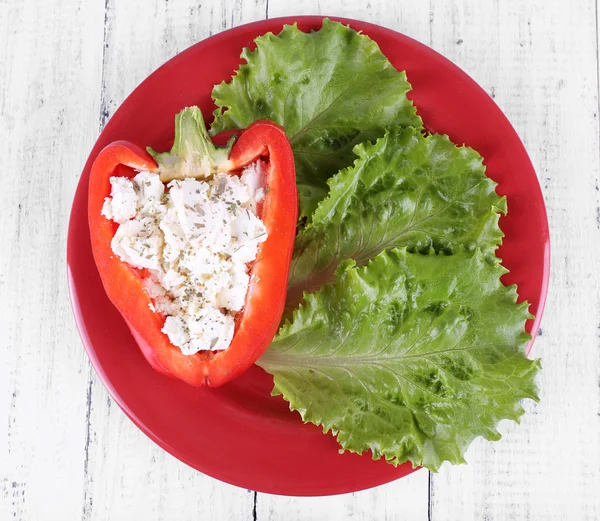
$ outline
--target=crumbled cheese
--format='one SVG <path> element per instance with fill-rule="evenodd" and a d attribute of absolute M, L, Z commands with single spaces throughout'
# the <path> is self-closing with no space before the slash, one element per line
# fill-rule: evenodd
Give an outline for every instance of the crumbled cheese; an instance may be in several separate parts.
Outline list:
<path fill-rule="evenodd" d="M 133 267 L 146 269 L 148 274 L 143 285 L 154 303 L 150 305 L 166 317 L 163 330 L 173 344 L 179 347 L 184 354 L 191 355 L 201 350 L 223 350 L 230 345 L 234 333 L 236 312 L 242 311 L 250 282 L 247 264 L 256 260 L 259 245 L 267 239 L 266 227 L 257 215 L 257 205 L 265 196 L 261 185 L 264 164 L 259 161 L 245 169 L 240 177 L 220 172 L 208 180 L 187 179 L 170 181 L 166 190 L 158 175 L 150 172 L 141 172 L 132 179 L 111 177 L 111 197 L 106 199 L 101 213 L 120 224 L 111 243 L 114 253 Z"/>
<path fill-rule="evenodd" d="M 157 270 L 160 269 L 160 258 L 159 256 L 163 241 L 155 221 L 147 216 L 142 218 L 129 220 L 120 225 L 115 234 L 111 242 L 111 246 L 114 252 L 124 261 L 137 268 L 144 268 Z"/>
<path fill-rule="evenodd" d="M 102 209 L 102 213 L 106 218 L 122 224 L 135 217 L 137 210 L 137 198 L 132 181 L 124 177 L 110 177 L 111 189 L 111 198 L 106 198 Z"/>
<path fill-rule="evenodd" d="M 164 208 L 160 203 L 164 193 L 164 185 L 160 180 L 158 175 L 147 172 L 141 172 L 133 178 L 133 187 L 137 195 L 137 200 L 136 211 L 144 213 L 155 217 L 164 215 Z"/>
<path fill-rule="evenodd" d="M 254 193 L 254 201 L 250 203 L 249 208 L 256 214 L 256 203 L 263 201 L 265 193 L 262 185 L 262 181 L 264 174 L 264 162 L 257 162 L 253 168 L 246 168 L 242 174 L 241 179 L 242 184 L 246 185 L 251 193 Z"/>
<path fill-rule="evenodd" d="M 231 277 L 229 283 L 223 286 L 217 294 L 216 296 L 218 304 L 221 307 L 235 311 L 239 311 L 243 308 L 245 297 L 244 288 L 247 288 L 249 284 L 249 276 L 242 263 L 235 263 L 229 271 Z"/>

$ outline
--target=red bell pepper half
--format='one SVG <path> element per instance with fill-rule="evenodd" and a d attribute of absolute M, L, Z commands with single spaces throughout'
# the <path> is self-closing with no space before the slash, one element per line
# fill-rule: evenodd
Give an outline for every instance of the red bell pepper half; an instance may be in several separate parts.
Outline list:
<path fill-rule="evenodd" d="M 88 215 L 93 255 L 107 295 L 125 319 L 144 356 L 155 369 L 194 386 L 219 386 L 235 378 L 249 368 L 268 348 L 279 326 L 286 298 L 288 272 L 293 248 L 297 218 L 297 195 L 293 152 L 283 129 L 271 121 L 257 121 L 241 132 L 236 142 L 234 136 L 225 147 L 217 147 L 211 142 L 198 107 L 189 107 L 177 115 L 174 145 L 170 152 L 159 154 L 126 141 L 113 142 L 101 151 L 91 169 L 89 188 Z M 171 179 L 196 176 L 200 173 L 224 171 L 236 176 L 244 166 L 251 164 L 260 158 L 266 162 L 264 185 L 266 194 L 257 211 L 267 229 L 268 237 L 259 247 L 257 259 L 250 267 L 250 283 L 243 310 L 237 316 L 233 340 L 225 351 L 202 351 L 190 356 L 182 353 L 161 330 L 166 317 L 150 309 L 151 300 L 143 285 L 145 271 L 131 267 L 112 252 L 111 242 L 118 225 L 101 214 L 104 199 L 111 194 L 110 177 L 116 175 L 132 177 L 139 171 L 159 172 L 164 183 Z"/>

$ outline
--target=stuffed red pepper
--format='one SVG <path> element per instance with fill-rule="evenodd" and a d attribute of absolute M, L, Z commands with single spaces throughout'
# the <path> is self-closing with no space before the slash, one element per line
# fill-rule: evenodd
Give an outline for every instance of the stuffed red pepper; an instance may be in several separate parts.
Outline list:
<path fill-rule="evenodd" d="M 124 141 L 115 142 L 101 151 L 93 164 L 90 176 L 88 213 L 93 254 L 107 295 L 125 319 L 148 362 L 157 370 L 196 386 L 218 386 L 236 377 L 250 367 L 268 347 L 278 328 L 285 303 L 289 265 L 292 254 L 297 216 L 297 198 L 293 153 L 282 127 L 268 121 L 256 121 L 222 148 L 212 144 L 198 107 L 188 107 L 176 116 L 174 145 L 168 153 L 158 153 Z"/>

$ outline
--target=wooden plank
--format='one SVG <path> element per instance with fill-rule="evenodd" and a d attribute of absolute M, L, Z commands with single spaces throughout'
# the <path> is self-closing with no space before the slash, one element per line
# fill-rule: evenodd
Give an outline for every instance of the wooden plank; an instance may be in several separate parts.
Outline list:
<path fill-rule="evenodd" d="M 91 395 L 83 513 L 83 520 L 121 520 L 142 519 L 146 520 L 195 519 L 251 519 L 255 493 L 226 485 L 193 470 L 158 448 L 135 427 L 109 398 L 105 389 L 94 373 L 89 383 Z M 238 24 L 264 17 L 265 7 L 261 1 L 222 2 L 218 0 L 200 3 L 192 0 L 173 2 L 160 0 L 144 3 L 143 10 L 140 3 L 108 0 L 105 13 L 104 62 L 100 123 L 104 124 L 129 93 L 150 73 L 171 57 L 199 40 Z"/>
<path fill-rule="evenodd" d="M 81 508 L 87 384 L 89 365 L 74 325 L 66 286 L 65 240 L 72 196 L 84 162 L 97 134 L 103 30 L 102 5 L 97 3 L 49 1 L 0 2 L 0 133 L 3 149 L 2 158 L 0 206 L 0 375 L 0 519 L 33 520 L 78 519 L 81 514 Z"/>
<path fill-rule="evenodd" d="M 257 500 L 257 519 L 273 521 L 284 519 L 290 521 L 311 519 L 333 521 L 350 519 L 363 520 L 418 521 L 428 519 L 428 493 L 429 483 L 427 470 L 422 470 L 401 480 L 375 489 L 339 496 L 320 498 L 291 498 L 259 494 Z M 430 9 L 428 1 L 405 3 L 392 1 L 370 2 L 366 7 L 364 1 L 356 0 L 329 3 L 325 5 L 318 0 L 305 1 L 298 4 L 291 4 L 285 0 L 270 0 L 268 6 L 268 14 L 270 18 L 289 15 L 311 14 L 334 15 L 360 19 L 385 26 L 427 43 L 430 37 Z"/>
<path fill-rule="evenodd" d="M 597 8 L 592 0 L 577 0 L 565 8 L 561 2 L 413 2 L 308 1 L 291 6 L 283 0 L 268 0 L 268 16 L 320 13 L 360 18 L 393 28 L 427 43 L 460 65 L 491 93 L 519 131 L 536 165 L 547 201 L 553 242 L 553 275 L 548 308 L 534 354 L 543 357 L 542 403 L 526 405 L 529 412 L 520 426 L 502 424 L 503 440 L 497 443 L 476 442 L 468 453 L 469 466 L 445 468 L 429 482 L 426 471 L 374 490 L 328 498 L 286 498 L 247 492 L 218 482 L 193 471 L 156 447 L 131 424 L 111 401 L 85 357 L 71 317 L 64 274 L 66 228 L 72 195 L 81 169 L 100 127 L 137 83 L 167 59 L 200 38 L 243 22 L 265 17 L 267 0 L 148 2 L 82 0 L 34 2 L 0 2 L 0 135 L 5 137 L 0 202 L 0 317 L 0 417 L 6 427 L 0 430 L 0 519 L 257 519 L 262 520 L 327 519 L 453 520 L 488 519 L 590 520 L 600 518 L 600 467 L 599 364 L 600 284 L 597 263 L 600 234 L 597 29 Z M 430 511 L 426 499 L 431 488 Z"/>
<path fill-rule="evenodd" d="M 597 259 L 600 245 L 598 217 L 598 105 L 596 12 L 594 1 L 573 1 L 566 10 L 561 2 L 532 1 L 491 4 L 472 0 L 449 3 L 436 3 L 432 13 L 433 47 L 460 65 L 494 97 L 523 139 L 537 170 L 547 203 L 551 230 L 553 264 L 548 306 L 533 355 L 542 357 L 544 369 L 539 380 L 542 401 L 538 406 L 528 402 L 522 425 L 502 424 L 503 440 L 497 443 L 475 442 L 467 455 L 469 466 L 446 468 L 432 479 L 432 520 L 591 520 L 600 518 L 600 418 L 598 414 L 600 284 Z"/>
<path fill-rule="evenodd" d="M 420 470 L 402 479 L 373 489 L 354 493 L 335 496 L 310 498 L 289 497 L 258 494 L 256 512 L 258 521 L 278 521 L 284 519 L 288 521 L 345 521 L 349 519 L 360 521 L 427 521 L 428 489 L 428 471 Z"/>

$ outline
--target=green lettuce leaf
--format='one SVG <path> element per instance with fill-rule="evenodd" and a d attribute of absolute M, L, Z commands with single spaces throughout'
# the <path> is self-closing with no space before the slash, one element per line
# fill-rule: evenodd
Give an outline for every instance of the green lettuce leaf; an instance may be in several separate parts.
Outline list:
<path fill-rule="evenodd" d="M 324 19 L 322 30 L 304 33 L 295 25 L 285 27 L 279 35 L 268 33 L 256 39 L 256 51 L 244 49 L 241 56 L 247 63 L 242 65 L 230 82 L 215 86 L 212 94 L 216 104 L 215 120 L 211 128 L 213 134 L 229 129 L 244 128 L 254 121 L 265 118 L 275 121 L 284 127 L 293 147 L 296 164 L 301 216 L 310 216 L 316 205 L 327 193 L 326 180 L 341 168 L 348 166 L 354 158 L 352 151 L 355 144 L 382 136 L 386 127 L 397 125 L 410 125 L 421 129 L 422 123 L 412 103 L 405 95 L 411 89 L 404 72 L 398 72 L 381 52 L 377 44 L 369 38 L 339 23 Z"/>
<path fill-rule="evenodd" d="M 280 330 L 274 342 L 258 363 L 275 378 L 274 395 L 281 394 L 305 421 L 322 426 L 324 432 L 332 431 L 343 450 L 361 453 L 370 449 L 374 459 L 384 458 L 394 465 L 407 461 L 436 471 L 443 461 L 463 463 L 465 450 L 476 436 L 494 440 L 501 438 L 496 427 L 501 419 L 518 420 L 523 413 L 520 399 L 538 399 L 534 378 L 540 362 L 527 359 L 524 348 L 531 337 L 524 332 L 525 319 L 530 318 L 526 303 L 516 305 L 516 288 L 503 286 L 499 279 L 506 270 L 496 263 L 489 263 L 481 251 L 461 251 L 451 256 L 410 254 L 405 250 L 393 250 L 382 253 L 365 267 L 355 268 L 348 262 L 340 268 L 335 282 L 306 297 L 306 301 Z"/>
<path fill-rule="evenodd" d="M 504 236 L 498 225 L 500 211 L 506 213 L 506 200 L 495 193 L 496 183 L 486 177 L 481 155 L 467 147 L 457 147 L 444 135 L 425 135 L 411 127 L 397 128 L 389 131 L 376 142 L 359 144 L 353 149 L 358 158 L 353 165 L 335 175 L 328 182 L 330 195 L 320 203 L 308 225 L 298 233 L 290 271 L 287 310 L 294 309 L 301 300 L 304 291 L 313 291 L 331 279 L 343 259 L 353 258 L 360 267 L 386 248 L 406 247 L 411 251 L 425 252 L 431 249 L 452 253 L 461 245 L 470 251 L 478 246 L 494 261 L 494 251 Z"/>

